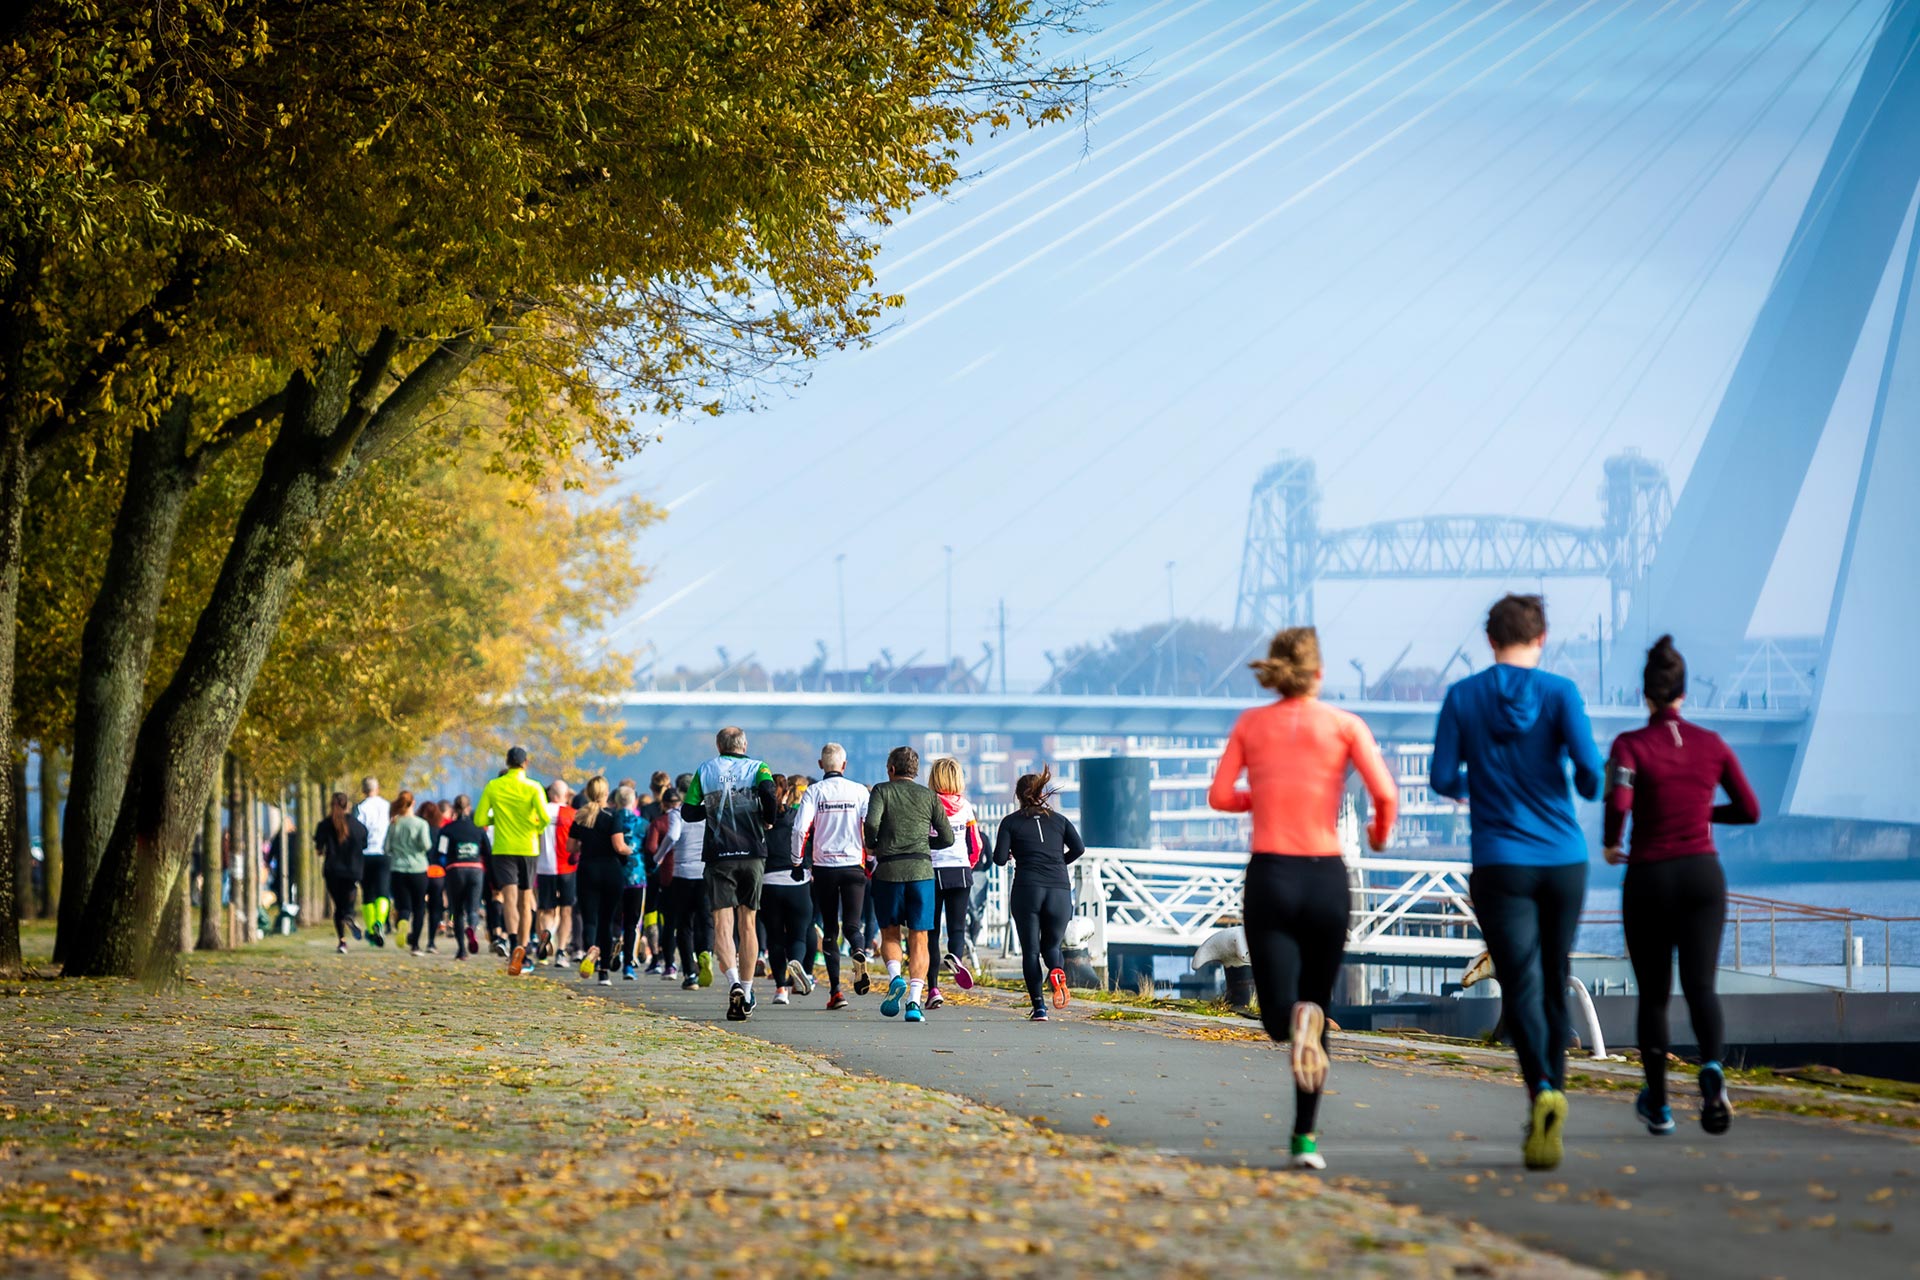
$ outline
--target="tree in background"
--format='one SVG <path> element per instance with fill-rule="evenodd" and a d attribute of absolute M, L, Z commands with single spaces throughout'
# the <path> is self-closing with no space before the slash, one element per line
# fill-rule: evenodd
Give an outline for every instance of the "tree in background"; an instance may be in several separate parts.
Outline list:
<path fill-rule="evenodd" d="M 1180 619 L 1172 623 L 1114 632 L 1102 642 L 1075 645 L 1059 657 L 1048 655 L 1054 669 L 1043 691 L 1081 694 L 1259 696 L 1258 686 L 1246 664 L 1265 653 L 1269 633 L 1234 629 L 1206 620 Z"/>

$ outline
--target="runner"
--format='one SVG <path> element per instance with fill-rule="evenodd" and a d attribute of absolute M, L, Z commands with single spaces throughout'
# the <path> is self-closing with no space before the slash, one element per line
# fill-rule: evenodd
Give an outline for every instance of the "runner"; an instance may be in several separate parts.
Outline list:
<path fill-rule="evenodd" d="M 869 789 L 844 777 L 846 754 L 841 744 L 829 742 L 823 747 L 819 761 L 824 778 L 806 788 L 795 817 L 790 855 L 791 866 L 802 866 L 811 847 L 813 897 L 820 925 L 830 988 L 827 1010 L 839 1010 L 848 1004 L 841 982 L 840 947 L 844 930 L 855 974 L 854 985 L 857 994 L 865 994 L 870 988 L 861 928 L 868 885 L 865 869 L 864 826 L 869 804 Z"/>
<path fill-rule="evenodd" d="M 1016 811 L 1000 821 L 993 856 L 996 866 L 1016 863 L 1008 909 L 1020 942 L 1024 978 L 1031 1005 L 1030 1020 L 1040 1022 L 1049 1020 L 1043 982 L 1050 988 L 1054 1007 L 1063 1007 L 1069 999 L 1061 949 L 1072 914 L 1071 877 L 1066 869 L 1084 853 L 1084 843 L 1071 821 L 1052 807 L 1051 770 L 1021 776 L 1015 787 Z"/>
<path fill-rule="evenodd" d="M 665 936 L 666 891 L 669 879 L 656 855 L 661 851 L 652 834 L 657 830 L 664 832 L 665 807 L 664 799 L 672 781 L 665 771 L 655 771 L 650 778 L 650 789 L 639 809 L 643 838 L 649 843 L 643 850 L 642 862 L 646 879 L 643 906 L 643 937 L 648 955 L 645 973 L 656 974 L 672 964 L 671 949 Z"/>
<path fill-rule="evenodd" d="M 1469 802 L 1471 821 L 1470 897 L 1502 990 L 1503 1013 L 1531 1099 L 1523 1157 L 1528 1168 L 1551 1169 L 1560 1164 L 1567 1107 L 1563 1066 L 1571 1029 L 1566 993 L 1571 950 L 1586 890 L 1588 849 L 1568 789 L 1567 764 L 1572 761 L 1575 787 L 1587 800 L 1598 798 L 1603 766 L 1584 705 L 1573 681 L 1538 669 L 1547 633 L 1546 607 L 1538 595 L 1509 595 L 1491 607 L 1485 629 L 1496 663 L 1450 687 L 1440 712 L 1431 765 L 1431 788 L 1436 794 Z"/>
<path fill-rule="evenodd" d="M 746 756 L 747 742 L 745 731 L 730 725 L 715 735 L 718 756 L 702 764 L 694 774 L 682 804 L 684 820 L 704 822 L 707 828 L 702 846 L 715 949 L 729 989 L 727 1018 L 738 1022 L 751 1016 L 755 1004 L 752 986 L 757 949 L 756 916 L 759 908 L 766 856 L 766 829 L 778 814 L 771 770 L 763 761 Z"/>
<path fill-rule="evenodd" d="M 952 846 L 955 837 L 945 809 L 933 791 L 913 780 L 919 772 L 919 754 L 904 745 L 888 753 L 889 780 L 871 791 L 864 832 L 865 847 L 874 855 L 873 890 L 875 913 L 882 931 L 882 953 L 888 968 L 889 990 L 880 1010 L 888 1018 L 900 1014 L 905 1001 L 905 1021 L 924 1022 L 922 1002 L 928 969 L 929 934 L 933 928 L 935 903 L 932 850 Z M 907 963 L 906 977 L 901 973 L 903 949 Z"/>
<path fill-rule="evenodd" d="M 942 756 L 930 767 L 929 780 L 957 836 L 952 846 L 932 851 L 936 899 L 935 926 L 929 937 L 929 984 L 927 992 L 927 1009 L 940 1008 L 945 1001 L 937 983 L 941 966 L 940 925 L 945 922 L 947 946 L 943 961 L 963 991 L 973 988 L 972 975 L 962 959 L 969 949 L 967 923 L 972 891 L 972 877 L 983 850 L 973 808 L 963 795 L 963 774 L 958 760 Z"/>
<path fill-rule="evenodd" d="M 1726 908 L 1726 880 L 1711 836 L 1713 823 L 1748 825 L 1759 821 L 1760 806 L 1734 753 L 1719 736 L 1681 718 L 1687 683 L 1686 664 L 1669 636 L 1662 636 L 1649 651 L 1643 673 L 1643 695 L 1651 713 L 1649 726 L 1617 736 L 1610 752 L 1603 845 L 1608 863 L 1627 866 L 1622 893 L 1622 913 L 1627 945 L 1639 991 L 1637 1030 L 1646 1086 L 1637 1097 L 1636 1112 L 1653 1135 L 1670 1134 L 1675 1128 L 1667 1098 L 1668 1014 L 1675 956 L 1700 1056 L 1701 1126 L 1712 1136 L 1726 1133 L 1733 1115 L 1720 1060 L 1724 1051 L 1724 1021 L 1715 986 Z M 1631 814 L 1631 851 L 1622 851 L 1621 838 Z M 1725 788 L 1729 803 L 1715 804 L 1717 788 Z"/>
<path fill-rule="evenodd" d="M 775 985 L 774 1004 L 789 1005 L 792 991 L 804 996 L 811 994 L 814 984 L 807 960 L 809 927 L 813 913 L 811 862 L 805 856 L 798 867 L 790 862 L 798 813 L 790 778 L 776 777 L 777 817 L 768 831 L 762 917 L 768 932 L 768 972 Z"/>
<path fill-rule="evenodd" d="M 452 819 L 440 829 L 435 841 L 435 857 L 444 870 L 451 922 L 457 946 L 456 960 L 463 961 L 481 950 L 478 936 L 490 862 L 490 841 L 488 836 L 472 819 L 473 806 L 470 798 L 462 793 L 451 802 Z"/>
<path fill-rule="evenodd" d="M 672 816 L 679 803 L 679 793 L 670 786 L 657 794 L 660 811 L 648 824 L 642 847 L 648 878 L 647 900 L 650 911 L 657 911 L 659 919 L 659 937 L 654 960 L 646 971 L 670 979 L 679 976 L 674 960 L 674 920 L 670 895 L 673 880 L 672 867 Z"/>
<path fill-rule="evenodd" d="M 391 882 L 395 900 L 395 917 L 409 922 L 408 946 L 412 955 L 422 955 L 421 940 L 427 924 L 429 884 L 427 868 L 432 836 L 428 823 L 414 812 L 414 797 L 410 790 L 401 790 L 392 804 L 386 844 Z M 426 950 L 432 950 L 432 937 L 428 934 Z"/>
<path fill-rule="evenodd" d="M 376 946 L 384 947 L 391 910 L 389 861 L 385 853 L 385 842 L 390 819 L 390 809 L 387 800 L 379 795 L 379 782 L 369 775 L 362 780 L 363 798 L 354 809 L 354 816 L 367 830 L 367 846 L 363 861 L 361 908 L 367 939 Z"/>
<path fill-rule="evenodd" d="M 669 794 L 667 838 L 671 872 L 668 899 L 668 929 L 678 949 L 683 990 L 712 985 L 714 968 L 710 946 L 711 920 L 708 914 L 704 856 L 705 822 L 688 820 L 685 810 L 683 788 L 692 784 L 691 774 L 682 774 Z M 674 976 L 671 964 L 662 974 L 666 979 Z"/>
<path fill-rule="evenodd" d="M 529 971 L 526 960 L 534 922 L 534 889 L 539 835 L 550 823 L 543 792 L 526 773 L 527 751 L 516 745 L 506 755 L 506 771 L 486 784 L 477 807 L 476 822 L 492 831 L 491 883 L 499 892 L 509 948 L 509 973 L 517 976 Z"/>
<path fill-rule="evenodd" d="M 596 906 L 592 938 L 579 967 L 582 978 L 597 978 L 600 986 L 612 986 L 612 971 L 619 954 L 615 928 L 627 875 L 627 866 L 635 851 L 628 841 L 624 824 L 608 804 L 608 786 L 604 776 L 591 778 L 582 791 L 583 805 L 571 815 L 569 837 L 581 876 L 593 888 L 589 896 Z"/>
<path fill-rule="evenodd" d="M 427 826 L 429 834 L 429 848 L 426 866 L 428 918 L 426 951 L 430 954 L 437 952 L 436 942 L 442 933 L 447 911 L 445 888 L 445 870 L 434 853 L 439 831 L 451 818 L 450 804 L 428 800 L 418 805 L 418 814 Z"/>
<path fill-rule="evenodd" d="M 1207 798 L 1214 809 L 1253 814 L 1251 853 L 1245 880 L 1243 922 L 1262 1022 L 1271 1040 L 1290 1043 L 1296 1102 L 1290 1154 L 1294 1168 L 1325 1169 L 1317 1144 L 1316 1114 L 1328 1071 L 1326 1014 L 1343 957 L 1350 920 L 1349 880 L 1337 830 L 1349 764 L 1359 773 L 1373 803 L 1368 839 L 1375 852 L 1386 847 L 1397 810 L 1397 786 L 1369 729 L 1359 717 L 1319 702 L 1323 665 L 1316 631 L 1309 626 L 1281 630 L 1271 642 L 1268 658 L 1250 664 L 1262 686 L 1281 695 L 1278 701 L 1241 714 L 1225 746 Z M 1244 771 L 1249 789 L 1237 786 Z"/>
<path fill-rule="evenodd" d="M 571 789 L 566 782 L 556 779 L 546 788 L 546 809 L 551 825 L 541 833 L 536 888 L 540 925 L 539 947 L 535 955 L 557 968 L 567 961 L 572 932 L 573 914 L 577 901 L 577 862 L 570 845 L 569 828 L 574 812 L 570 805 Z"/>
<path fill-rule="evenodd" d="M 638 796 L 630 782 L 623 781 L 613 794 L 612 803 L 615 820 L 627 848 L 619 897 L 618 933 L 622 974 L 625 980 L 636 980 L 642 957 L 639 951 L 648 945 L 644 940 L 643 927 L 649 870 L 643 848 L 647 827 L 637 810 Z"/>
<path fill-rule="evenodd" d="M 353 924 L 354 907 L 364 873 L 364 854 L 368 833 L 363 823 L 349 811 L 349 799 L 343 791 L 332 794 L 329 817 L 318 824 L 313 836 L 314 846 L 321 853 L 323 878 L 332 901 L 338 954 L 347 953 L 347 936 L 350 926 L 358 935 L 359 927 Z"/>

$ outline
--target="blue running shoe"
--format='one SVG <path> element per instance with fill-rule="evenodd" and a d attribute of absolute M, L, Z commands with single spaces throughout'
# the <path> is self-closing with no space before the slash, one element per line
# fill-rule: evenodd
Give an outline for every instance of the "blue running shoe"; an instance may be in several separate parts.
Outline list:
<path fill-rule="evenodd" d="M 904 1021 L 911 1023 L 920 1023 L 924 1021 L 922 1009 L 918 1003 L 910 1002 L 905 1005 Z"/>
<path fill-rule="evenodd" d="M 1666 1105 L 1656 1107 L 1651 1104 L 1649 1090 L 1643 1089 L 1638 1093 L 1634 1106 L 1635 1114 L 1645 1125 L 1649 1133 L 1658 1136 L 1665 1136 L 1674 1132 L 1675 1126 L 1670 1107 Z"/>
<path fill-rule="evenodd" d="M 1726 1087 L 1723 1069 L 1718 1062 L 1709 1062 L 1702 1065 L 1697 1077 L 1702 1095 L 1701 1124 L 1704 1131 L 1710 1135 L 1717 1136 L 1725 1134 L 1731 1126 L 1732 1108 Z"/>
<path fill-rule="evenodd" d="M 891 979 L 887 996 L 881 1003 L 880 1010 L 885 1017 L 894 1017 L 899 1015 L 908 990 L 907 980 L 902 976 L 896 976 Z"/>
<path fill-rule="evenodd" d="M 637 979 L 637 971 L 633 965 L 627 963 L 623 970 L 623 979 L 631 981 Z"/>

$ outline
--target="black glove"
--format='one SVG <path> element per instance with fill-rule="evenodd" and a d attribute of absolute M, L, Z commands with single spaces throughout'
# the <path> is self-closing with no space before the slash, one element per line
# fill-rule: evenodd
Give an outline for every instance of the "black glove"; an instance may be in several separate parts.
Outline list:
<path fill-rule="evenodd" d="M 801 866 L 795 866 L 792 870 L 792 880 L 797 883 L 803 881 L 805 877 L 805 869 Z"/>

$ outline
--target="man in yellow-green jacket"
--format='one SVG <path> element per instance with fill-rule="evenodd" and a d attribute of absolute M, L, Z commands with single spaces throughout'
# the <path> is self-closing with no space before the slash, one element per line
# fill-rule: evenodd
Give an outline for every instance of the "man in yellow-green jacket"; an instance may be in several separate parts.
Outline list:
<path fill-rule="evenodd" d="M 489 874 L 489 888 L 499 892 L 511 950 L 509 973 L 515 975 L 532 971 L 524 962 L 533 924 L 539 833 L 551 822 L 543 788 L 526 774 L 527 749 L 514 745 L 506 755 L 506 771 L 486 784 L 473 816 L 477 824 L 491 829 L 492 855 Z"/>

